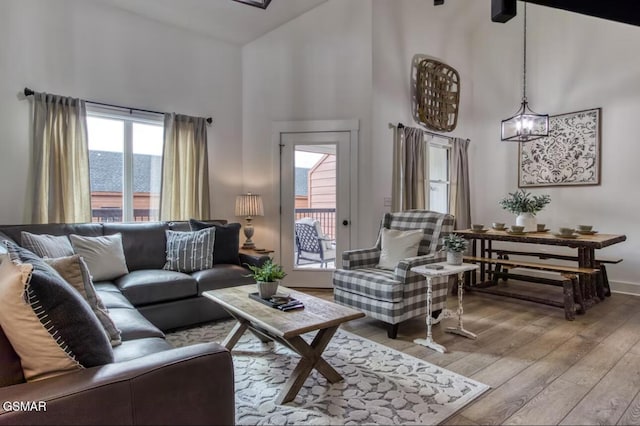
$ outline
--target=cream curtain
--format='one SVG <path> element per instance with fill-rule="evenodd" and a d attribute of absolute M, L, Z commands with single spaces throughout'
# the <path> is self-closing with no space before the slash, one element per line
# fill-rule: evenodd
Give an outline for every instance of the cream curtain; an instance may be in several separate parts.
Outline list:
<path fill-rule="evenodd" d="M 206 120 L 203 118 L 172 114 L 165 114 L 164 127 L 164 144 L 162 170 L 162 181 L 160 207 L 160 220 L 166 220 L 210 219 L 207 134 Z"/>
<path fill-rule="evenodd" d="M 470 203 L 470 192 L 469 171 L 468 148 L 470 142 L 468 139 L 454 138 L 451 141 L 452 146 L 450 160 L 450 176 L 451 182 L 450 186 L 449 207 L 449 212 L 455 216 L 456 220 L 455 229 L 465 229 L 470 228 L 471 224 Z"/>
<path fill-rule="evenodd" d="M 91 213 L 88 142 L 85 104 L 83 100 L 42 93 L 34 93 L 34 116 L 33 143 L 34 165 L 32 171 L 34 190 L 31 216 L 33 223 L 74 223 L 91 221 Z"/>
<path fill-rule="evenodd" d="M 398 127 L 394 133 L 394 138 L 392 196 L 392 211 L 397 212 L 412 209 L 428 209 L 428 198 L 425 198 L 428 172 L 428 146 L 424 138 L 424 133 L 420 128 Z"/>

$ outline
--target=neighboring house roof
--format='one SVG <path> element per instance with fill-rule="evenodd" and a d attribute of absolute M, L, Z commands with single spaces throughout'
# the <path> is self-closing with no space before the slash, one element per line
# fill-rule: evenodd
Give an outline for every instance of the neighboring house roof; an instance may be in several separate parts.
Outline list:
<path fill-rule="evenodd" d="M 91 191 L 110 192 L 121 192 L 123 187 L 123 154 L 118 152 L 98 151 L 89 151 L 90 173 L 90 179 Z M 133 168 L 134 172 L 133 181 L 133 186 L 134 192 L 145 192 L 160 193 L 162 157 L 142 154 L 134 154 L 133 159 Z"/>
<path fill-rule="evenodd" d="M 304 196 L 308 195 L 308 176 L 309 168 L 295 168 L 295 196 Z"/>

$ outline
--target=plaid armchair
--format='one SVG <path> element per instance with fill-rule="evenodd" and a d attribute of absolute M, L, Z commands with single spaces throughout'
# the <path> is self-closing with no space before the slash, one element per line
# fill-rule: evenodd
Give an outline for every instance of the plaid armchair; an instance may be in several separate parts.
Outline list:
<path fill-rule="evenodd" d="M 381 251 L 381 234 L 379 234 L 374 248 L 345 251 L 342 255 L 342 269 L 336 269 L 333 275 L 334 298 L 337 303 L 352 307 L 388 324 L 388 337 L 396 338 L 399 323 L 406 320 L 426 313 L 426 302 L 427 288 L 424 276 L 411 272 L 411 268 L 424 264 L 445 261 L 446 253 L 441 251 L 441 238 L 454 230 L 454 216 L 425 210 L 410 210 L 401 212 L 385 214 L 381 227 L 398 230 L 407 230 L 422 229 L 424 234 L 416 257 L 407 258 L 399 262 L 393 271 L 377 268 Z M 448 286 L 448 277 L 433 278 L 432 310 L 436 310 L 445 308 Z"/>

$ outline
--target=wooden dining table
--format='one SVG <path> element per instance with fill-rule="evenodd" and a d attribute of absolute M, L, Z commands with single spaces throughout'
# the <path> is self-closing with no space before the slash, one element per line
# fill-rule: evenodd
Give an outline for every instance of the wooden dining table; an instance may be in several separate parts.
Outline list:
<path fill-rule="evenodd" d="M 490 258 L 499 250 L 493 247 L 493 242 L 504 242 L 526 244 L 525 248 L 536 251 L 536 245 L 559 246 L 577 249 L 576 259 L 579 267 L 584 268 L 597 268 L 598 264 L 595 254 L 596 250 L 601 249 L 625 241 L 627 236 L 619 234 L 613 234 L 595 233 L 591 235 L 583 235 L 579 234 L 574 238 L 559 237 L 549 232 L 526 232 L 520 235 L 514 234 L 508 231 L 491 229 L 484 231 L 476 231 L 469 229 L 457 230 L 453 232 L 471 241 L 472 256 Z M 480 269 L 480 285 L 489 283 L 490 279 L 491 265 L 486 262 Z M 476 275 L 471 275 L 468 284 L 472 287 L 476 285 Z M 578 277 L 582 281 L 594 279 L 587 275 Z"/>

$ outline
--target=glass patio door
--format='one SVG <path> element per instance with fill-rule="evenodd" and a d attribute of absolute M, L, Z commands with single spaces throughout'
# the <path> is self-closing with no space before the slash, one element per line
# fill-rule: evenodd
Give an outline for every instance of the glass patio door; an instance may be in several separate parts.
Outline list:
<path fill-rule="evenodd" d="M 282 133 L 281 138 L 281 239 L 281 261 L 288 274 L 284 281 L 285 285 L 304 287 L 331 287 L 332 283 L 331 275 L 336 266 L 340 264 L 341 252 L 349 248 L 351 227 L 350 206 L 350 132 L 306 132 L 304 133 Z"/>

